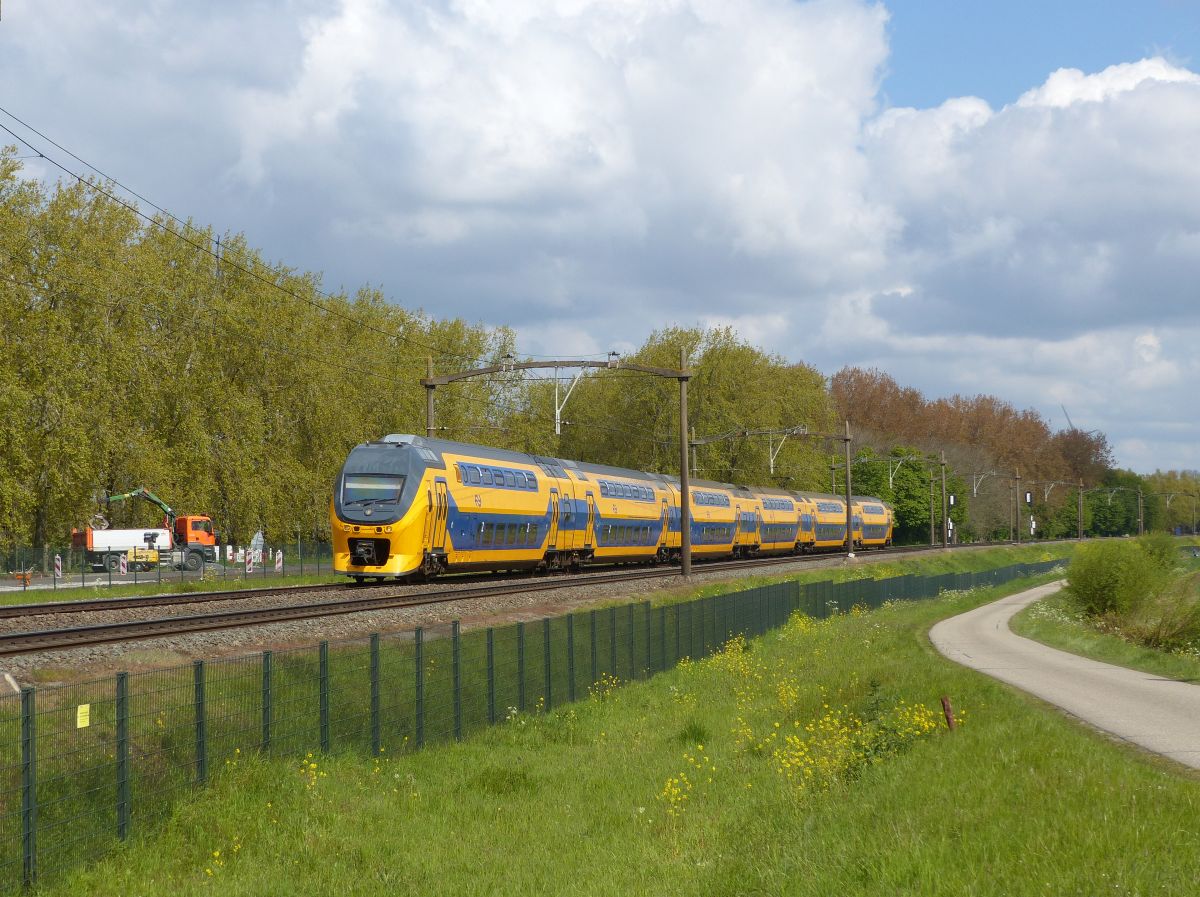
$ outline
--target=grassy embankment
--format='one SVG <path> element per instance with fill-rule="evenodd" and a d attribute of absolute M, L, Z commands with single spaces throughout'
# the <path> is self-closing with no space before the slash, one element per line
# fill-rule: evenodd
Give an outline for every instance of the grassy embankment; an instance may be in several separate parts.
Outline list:
<path fill-rule="evenodd" d="M 1016 633 L 1059 649 L 1097 660 L 1181 680 L 1200 680 L 1200 629 L 1196 627 L 1200 594 L 1196 589 L 1200 560 L 1181 553 L 1179 565 L 1160 590 L 1126 611 L 1088 616 L 1066 590 L 1027 607 L 1013 618 L 1010 626 Z M 1195 544 L 1194 540 L 1184 540 L 1187 545 Z"/>
<path fill-rule="evenodd" d="M 464 742 L 398 758 L 316 757 L 302 762 L 241 758 L 223 769 L 215 786 L 178 808 L 161 833 L 136 840 L 115 856 L 56 883 L 47 894 L 389 894 L 401 889 L 427 893 L 944 895 L 1009 894 L 1190 893 L 1200 872 L 1200 847 L 1188 836 L 1200 807 L 1200 782 L 1087 731 L 1000 684 L 944 660 L 929 648 L 925 632 L 934 621 L 998 596 L 990 590 L 793 625 L 750 644 L 613 692 L 602 685 L 589 700 L 546 716 L 522 715 Z M 950 694 L 966 724 L 953 734 L 940 727 L 935 705 L 940 694 Z"/>

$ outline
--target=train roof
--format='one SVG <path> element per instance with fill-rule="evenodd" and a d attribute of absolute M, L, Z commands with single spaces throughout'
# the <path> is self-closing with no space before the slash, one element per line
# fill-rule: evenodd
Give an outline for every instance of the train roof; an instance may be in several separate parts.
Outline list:
<path fill-rule="evenodd" d="M 447 452 L 496 461 L 526 464 L 596 475 L 604 475 L 665 484 L 679 488 L 681 479 L 677 476 L 539 455 L 463 442 L 419 436 L 414 434 L 389 434 L 378 440 L 362 444 L 356 448 L 381 448 L 389 445 L 398 446 L 407 445 L 416 448 L 425 461 L 445 467 L 443 453 Z M 741 496 L 772 495 L 810 500 L 825 499 L 844 501 L 845 495 L 789 490 L 771 487 L 752 487 L 691 477 L 689 484 L 691 488 L 727 490 Z M 869 500 L 891 506 L 877 498 L 856 495 L 851 498 L 856 501 Z"/>

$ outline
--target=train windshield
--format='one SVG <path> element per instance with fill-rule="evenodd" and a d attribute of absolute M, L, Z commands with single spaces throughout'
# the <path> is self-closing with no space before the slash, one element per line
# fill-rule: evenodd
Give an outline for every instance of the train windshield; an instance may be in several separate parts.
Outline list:
<path fill-rule="evenodd" d="M 346 474 L 343 479 L 342 498 L 342 506 L 348 506 L 398 502 L 405 480 L 404 476 L 367 474 Z"/>

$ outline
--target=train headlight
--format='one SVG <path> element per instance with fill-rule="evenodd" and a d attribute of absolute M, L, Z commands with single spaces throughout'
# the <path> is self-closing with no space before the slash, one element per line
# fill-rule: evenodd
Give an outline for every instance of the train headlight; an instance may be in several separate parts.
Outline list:
<path fill-rule="evenodd" d="M 350 532 L 351 528 L 350 524 L 344 523 L 343 522 L 342 527 L 342 528 L 344 532 Z"/>
<path fill-rule="evenodd" d="M 389 525 L 384 528 L 385 533 L 391 533 L 393 528 Z"/>
<path fill-rule="evenodd" d="M 354 525 L 356 526 L 353 526 L 353 532 L 357 532 L 356 533 L 360 531 L 360 527 L 358 525 Z"/>

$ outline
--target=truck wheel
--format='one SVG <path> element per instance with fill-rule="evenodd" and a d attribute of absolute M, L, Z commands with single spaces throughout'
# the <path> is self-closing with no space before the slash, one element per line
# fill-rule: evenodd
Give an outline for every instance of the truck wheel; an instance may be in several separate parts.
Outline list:
<path fill-rule="evenodd" d="M 195 571 L 199 569 L 201 565 L 201 556 L 199 552 L 190 551 L 185 555 L 184 568 L 188 571 Z"/>
<path fill-rule="evenodd" d="M 104 569 L 110 572 L 116 572 L 119 568 L 119 556 L 115 554 L 107 554 L 104 558 Z"/>

